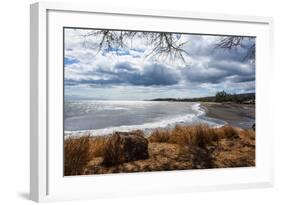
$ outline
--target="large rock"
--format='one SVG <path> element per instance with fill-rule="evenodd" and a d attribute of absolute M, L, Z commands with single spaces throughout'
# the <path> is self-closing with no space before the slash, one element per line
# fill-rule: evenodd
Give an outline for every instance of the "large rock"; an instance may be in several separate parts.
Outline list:
<path fill-rule="evenodd" d="M 113 165 L 137 160 L 146 159 L 149 157 L 148 152 L 148 141 L 144 136 L 143 132 L 141 131 L 135 131 L 133 132 L 115 132 L 108 140 L 107 145 L 105 149 L 105 152 L 103 164 L 106 165 Z"/>

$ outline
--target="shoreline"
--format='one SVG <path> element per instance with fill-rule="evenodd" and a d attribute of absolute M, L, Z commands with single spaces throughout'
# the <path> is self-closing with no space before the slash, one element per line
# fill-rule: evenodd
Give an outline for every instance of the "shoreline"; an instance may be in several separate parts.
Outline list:
<path fill-rule="evenodd" d="M 226 124 L 239 128 L 246 129 L 251 129 L 255 121 L 255 105 L 251 104 L 224 103 L 223 103 L 209 102 L 197 102 L 193 105 L 193 109 L 199 113 L 195 116 L 204 122 L 201 124 L 205 124 L 204 121 L 208 121 L 205 123 L 212 126 L 212 123 L 217 124 L 213 127 L 220 127 Z M 106 136 L 114 132 L 114 131 L 131 132 L 135 130 L 141 130 L 148 134 L 154 130 L 159 128 L 164 129 L 171 129 L 177 125 L 188 125 L 199 124 L 201 123 L 188 123 L 188 121 L 184 122 L 178 119 L 183 119 L 187 114 L 182 116 L 177 119 L 179 121 L 171 120 L 174 122 L 162 125 L 161 121 L 157 122 L 148 123 L 141 125 L 135 125 L 115 127 L 110 128 L 106 128 L 98 130 L 91 130 L 69 131 L 65 131 L 64 136 L 65 138 L 74 137 L 79 137 L 87 135 L 94 136 Z M 156 124 L 160 124 L 157 128 Z"/>
<path fill-rule="evenodd" d="M 226 122 L 228 124 L 232 126 L 244 129 L 251 129 L 252 127 L 255 122 L 255 105 L 253 104 L 247 104 L 227 103 L 205 102 L 201 102 L 200 105 L 202 109 L 204 109 L 206 118 L 207 117 L 222 120 Z"/>

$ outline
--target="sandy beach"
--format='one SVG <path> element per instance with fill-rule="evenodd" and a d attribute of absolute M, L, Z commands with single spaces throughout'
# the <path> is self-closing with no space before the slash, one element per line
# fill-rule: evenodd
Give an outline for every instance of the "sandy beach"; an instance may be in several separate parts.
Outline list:
<path fill-rule="evenodd" d="M 248 104 L 226 103 L 204 102 L 202 102 L 201 105 L 202 109 L 204 109 L 207 117 L 220 119 L 235 127 L 246 129 L 252 128 L 252 127 L 255 122 L 255 105 L 253 104 Z"/>

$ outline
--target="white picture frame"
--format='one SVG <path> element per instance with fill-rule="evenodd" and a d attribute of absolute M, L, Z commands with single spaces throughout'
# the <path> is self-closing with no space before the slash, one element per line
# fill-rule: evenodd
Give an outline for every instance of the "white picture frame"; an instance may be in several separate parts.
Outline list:
<path fill-rule="evenodd" d="M 273 69 L 272 61 L 273 39 L 273 19 L 269 17 L 245 16 L 177 11 L 166 11 L 117 8 L 98 8 L 94 5 L 66 3 L 53 3 L 40 2 L 31 5 L 30 18 L 30 126 L 30 199 L 38 202 L 60 200 L 82 199 L 149 194 L 174 193 L 193 191 L 217 190 L 273 186 L 273 134 L 270 128 L 270 122 L 273 114 L 262 107 L 271 106 L 267 92 L 271 87 L 269 69 Z M 62 164 L 63 149 L 62 144 L 63 136 L 61 131 L 61 140 L 58 136 L 62 127 L 61 115 L 62 111 L 62 57 L 62 26 L 92 27 L 102 27 L 122 29 L 126 28 L 147 30 L 188 32 L 197 33 L 253 35 L 257 37 L 256 69 L 256 91 L 257 95 L 256 114 L 257 133 L 256 148 L 256 168 L 239 168 L 204 170 L 194 170 L 163 172 L 86 176 L 63 177 Z M 184 29 L 182 25 L 188 25 L 189 30 Z"/>

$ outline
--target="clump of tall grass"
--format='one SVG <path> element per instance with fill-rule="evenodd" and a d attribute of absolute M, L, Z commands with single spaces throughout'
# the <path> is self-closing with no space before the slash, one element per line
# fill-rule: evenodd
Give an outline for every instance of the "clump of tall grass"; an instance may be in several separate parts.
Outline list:
<path fill-rule="evenodd" d="M 84 169 L 88 163 L 92 158 L 91 151 L 90 147 L 91 147 L 90 141 L 90 137 L 88 136 L 83 136 L 85 137 L 75 138 L 68 138 L 64 140 L 64 175 L 68 176 L 71 175 L 79 175 L 83 174 L 84 170 Z"/>
<path fill-rule="evenodd" d="M 112 165 L 116 164 L 120 161 L 121 161 L 120 157 L 122 156 L 123 149 L 124 148 L 120 146 L 121 139 L 119 135 L 113 134 L 113 135 L 110 139 L 107 144 L 104 148 L 103 153 L 104 151 L 104 155 L 103 164 L 106 165 Z"/>
<path fill-rule="evenodd" d="M 234 138 L 238 137 L 238 131 L 231 126 L 229 125 L 225 125 L 225 126 L 218 128 L 216 128 L 216 131 L 220 137 L 221 138 Z"/>
<path fill-rule="evenodd" d="M 191 128 L 193 134 L 192 136 L 190 145 L 193 146 L 197 146 L 201 148 L 205 148 L 207 146 L 217 142 L 219 137 L 216 131 L 212 128 L 206 125 L 196 125 Z"/>
<path fill-rule="evenodd" d="M 105 154 L 105 150 L 107 146 L 107 144 L 109 140 L 109 138 L 107 137 L 95 137 L 90 140 L 90 150 L 92 157 L 103 157 Z"/>
<path fill-rule="evenodd" d="M 149 142 L 160 142 L 158 143 L 165 142 L 170 142 L 171 136 L 171 134 L 169 130 L 161 129 L 158 128 L 156 129 L 152 132 L 148 138 Z"/>
<path fill-rule="evenodd" d="M 173 143 L 183 145 L 195 146 L 202 147 L 213 143 L 217 141 L 221 138 L 230 138 L 238 135 L 238 133 L 235 129 L 230 126 L 227 125 L 219 128 L 214 128 L 207 126 L 209 125 L 202 124 L 198 124 L 200 125 L 193 125 L 183 126 L 179 125 L 175 126 L 176 127 L 171 130 L 161 129 L 157 129 L 152 132 L 148 138 L 150 143 L 151 142 L 157 142 L 162 143 L 160 142 Z"/>
<path fill-rule="evenodd" d="M 99 137 L 81 136 L 83 137 L 75 138 L 68 138 L 64 140 L 64 173 L 66 176 L 69 175 L 79 175 L 84 174 L 85 169 L 90 161 L 95 157 L 103 157 L 105 154 L 105 148 L 107 145 L 108 138 L 104 137 Z"/>

